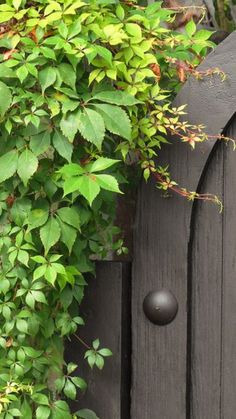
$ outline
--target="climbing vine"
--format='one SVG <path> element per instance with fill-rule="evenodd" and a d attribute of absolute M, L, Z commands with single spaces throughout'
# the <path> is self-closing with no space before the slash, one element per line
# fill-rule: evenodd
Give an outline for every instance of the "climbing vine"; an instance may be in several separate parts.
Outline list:
<path fill-rule="evenodd" d="M 201 73 L 196 68 L 209 48 L 213 47 L 209 32 L 203 29 L 197 32 L 194 21 L 188 23 L 184 33 L 176 33 L 169 28 L 175 17 L 175 11 L 162 8 L 159 2 L 141 8 L 133 1 L 99 0 L 8 0 L 0 2 L 0 256 L 1 263 L 0 280 L 0 418 L 9 419 L 16 417 L 44 419 L 96 418 L 90 410 L 71 411 L 67 399 L 75 399 L 87 389 L 78 365 L 64 360 L 64 341 L 74 334 L 85 347 L 85 358 L 91 367 L 102 369 L 105 357 L 111 356 L 111 350 L 102 347 L 94 330 L 94 341 L 84 343 L 79 335 L 84 322 L 80 306 L 87 283 L 84 274 L 94 271 L 94 260 L 105 258 L 112 251 L 120 253 L 127 251 L 114 223 L 116 207 L 115 194 L 121 194 L 130 178 L 130 165 L 136 165 L 136 171 L 148 178 L 154 176 L 159 187 L 177 192 L 190 199 L 203 199 L 201 195 L 182 189 L 170 178 L 169 169 L 158 166 L 154 160 L 161 146 L 166 146 L 167 136 L 174 134 L 192 147 L 208 138 L 202 126 L 192 126 L 184 121 L 184 107 L 172 108 L 171 102 L 174 95 L 189 74 L 200 79 L 215 74 L 223 78 L 224 74 L 217 68 Z M 205 199 L 216 201 L 216 197 L 209 195 Z"/>

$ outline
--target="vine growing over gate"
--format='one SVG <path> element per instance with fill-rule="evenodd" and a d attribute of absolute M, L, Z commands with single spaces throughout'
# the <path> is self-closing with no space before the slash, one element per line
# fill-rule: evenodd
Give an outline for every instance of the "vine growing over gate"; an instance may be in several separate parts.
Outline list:
<path fill-rule="evenodd" d="M 126 252 L 122 239 L 114 240 L 120 231 L 114 226 L 115 208 L 115 194 L 122 193 L 125 184 L 130 181 L 129 164 L 134 164 L 146 180 L 152 175 L 157 179 L 157 186 L 165 190 L 171 189 L 190 199 L 198 198 L 217 201 L 213 195 L 202 196 L 181 188 L 171 179 L 167 168 L 156 166 L 154 160 L 160 148 L 167 143 L 167 135 L 174 134 L 194 148 L 196 143 L 207 140 L 203 126 L 192 126 L 180 119 L 184 114 L 184 107 L 173 108 L 170 101 L 189 73 L 199 78 L 216 74 L 223 78 L 220 69 L 215 68 L 203 73 L 196 68 L 209 48 L 213 47 L 209 32 L 203 29 L 197 32 L 195 22 L 189 22 L 184 33 L 176 33 L 167 27 L 175 20 L 175 11 L 162 8 L 160 2 L 144 7 L 138 6 L 135 1 L 97 0 L 8 0 L 0 2 L 0 255 L 1 262 L 0 283 L 0 418 L 11 419 L 15 417 L 45 419 L 96 418 L 90 410 L 71 411 L 67 400 L 76 398 L 87 388 L 78 366 L 64 361 L 64 341 L 74 334 L 82 342 L 78 332 L 84 323 L 80 307 L 86 283 L 83 274 L 94 271 L 94 260 L 105 257 L 111 251 Z M 94 342 L 85 343 L 85 357 L 91 367 L 102 369 L 105 357 L 112 355 L 109 349 L 101 347 L 94 330 Z"/>

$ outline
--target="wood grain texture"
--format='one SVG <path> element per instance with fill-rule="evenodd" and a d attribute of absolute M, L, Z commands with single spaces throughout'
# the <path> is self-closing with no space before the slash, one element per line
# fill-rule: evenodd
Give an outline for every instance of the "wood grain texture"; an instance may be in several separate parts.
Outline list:
<path fill-rule="evenodd" d="M 188 385 L 188 396 L 187 417 L 194 419 L 221 419 L 221 333 L 222 303 L 223 229 L 223 217 L 216 207 L 205 202 L 196 202 L 193 210 L 190 248 L 189 257 L 190 274 L 188 279 L 189 283 L 189 339 L 188 352 L 189 368 L 191 375 Z M 214 191 L 222 201 L 223 199 L 223 188 L 224 178 L 223 174 L 224 158 L 224 144 L 218 142 L 212 153 L 205 171 L 205 175 L 201 183 L 200 192 Z"/>
<path fill-rule="evenodd" d="M 222 311 L 222 381 L 221 385 L 222 391 L 221 403 L 222 419 L 234 419 L 236 415 L 236 398 L 235 394 L 236 384 L 236 154 L 230 147 L 224 151 L 225 155 L 224 164 L 224 199 L 223 226 L 224 230 L 223 247 L 223 266 Z M 236 139 L 236 118 L 227 133 Z"/>
<path fill-rule="evenodd" d="M 88 383 L 88 390 L 84 395 L 80 395 L 77 401 L 71 404 L 75 411 L 82 408 L 89 408 L 95 411 L 100 419 L 128 419 L 130 402 L 129 398 L 130 386 L 130 290 L 130 264 L 126 262 L 98 262 L 96 270 L 96 278 L 91 278 L 85 296 L 81 309 L 86 323 L 85 329 L 79 328 L 78 334 L 84 341 L 90 343 L 95 339 L 99 337 L 102 347 L 107 347 L 111 349 L 114 357 L 106 359 L 104 370 L 99 371 L 95 367 L 92 371 L 83 360 L 83 356 L 86 350 L 75 338 L 67 346 L 67 359 L 78 364 L 81 376 L 85 378 Z"/>
<path fill-rule="evenodd" d="M 191 78 L 187 81 L 177 96 L 177 103 L 187 104 L 188 118 L 189 122 L 196 124 L 203 123 L 206 127 L 206 133 L 213 135 L 217 135 L 223 131 L 226 125 L 234 115 L 235 111 L 236 83 L 236 30 L 230 35 L 211 53 L 207 57 L 199 67 L 200 70 L 205 70 L 211 68 L 219 68 L 226 74 L 227 78 L 223 83 L 219 76 L 209 77 L 204 77 L 201 81 Z M 209 148 L 211 148 L 211 143 L 209 142 Z"/>
<path fill-rule="evenodd" d="M 191 353 L 191 384 L 190 405 L 191 419 L 234 419 L 236 408 L 235 390 L 236 386 L 236 292 L 236 212 L 236 155 L 231 147 L 226 147 L 222 144 L 218 144 L 217 149 L 210 162 L 201 188 L 202 192 L 214 188 L 215 192 L 223 197 L 224 210 L 222 214 L 215 214 L 209 206 L 198 203 L 195 207 L 193 228 L 192 249 L 190 261 L 192 274 L 191 279 L 192 284 L 191 309 L 191 344 L 188 349 Z M 236 121 L 235 118 L 227 131 L 227 135 L 235 138 L 236 130 Z"/>
<path fill-rule="evenodd" d="M 187 334 L 188 260 L 188 244 L 190 237 L 190 228 L 192 209 L 192 204 L 174 195 L 170 198 L 164 199 L 156 189 L 153 182 L 142 184 L 140 188 L 134 240 L 134 255 L 132 283 L 132 363 L 133 370 L 131 414 L 131 419 L 168 419 L 172 418 L 181 419 L 186 418 L 186 408 L 189 389 L 186 390 L 186 377 L 188 373 L 186 364 L 188 339 Z M 236 33 L 233 33 L 207 58 L 201 68 L 207 68 L 217 66 L 224 70 L 228 76 L 227 81 L 223 83 L 218 76 L 200 82 L 192 79 L 185 85 L 175 101 L 175 105 L 188 104 L 189 115 L 188 120 L 194 124 L 205 123 L 208 134 L 219 135 L 235 112 L 236 80 L 236 74 L 234 70 L 236 63 Z M 191 190 L 196 190 L 208 158 L 216 142 L 216 139 L 203 143 L 193 152 L 183 144 L 179 144 L 178 140 L 172 138 L 172 144 L 159 153 L 158 164 L 164 165 L 169 164 L 172 176 L 181 186 Z M 165 327 L 153 326 L 145 317 L 142 310 L 143 299 L 149 291 L 161 289 L 163 286 L 169 288 L 177 297 L 179 304 L 179 314 L 173 323 Z"/>
<path fill-rule="evenodd" d="M 164 199 L 162 195 L 151 181 L 148 185 L 143 184 L 140 190 L 134 242 L 134 254 L 132 284 L 132 359 L 133 371 L 132 402 L 131 415 L 132 419 L 150 419 L 155 414 L 155 418 L 167 419 L 171 418 L 180 419 L 185 418 L 186 408 L 186 386 L 187 310 L 188 242 L 190 233 L 191 203 L 174 195 Z M 173 176 L 184 187 L 187 181 L 191 190 L 196 190 L 198 181 L 203 169 L 204 155 L 200 151 L 192 153 L 187 147 L 176 142 L 162 153 L 161 161 L 164 165 L 170 162 L 170 168 Z M 159 327 L 152 325 L 145 317 L 142 310 L 143 299 L 149 291 L 161 289 L 163 287 L 167 287 L 174 293 L 179 303 L 179 314 L 173 323 L 167 326 Z"/>

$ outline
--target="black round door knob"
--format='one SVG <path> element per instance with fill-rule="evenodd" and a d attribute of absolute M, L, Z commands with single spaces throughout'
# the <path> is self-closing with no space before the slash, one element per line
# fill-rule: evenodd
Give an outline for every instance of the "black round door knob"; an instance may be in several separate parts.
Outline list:
<path fill-rule="evenodd" d="M 146 316 L 151 322 L 157 325 L 166 325 L 172 322 L 176 316 L 178 311 L 178 303 L 175 297 L 172 292 L 167 289 L 163 289 L 159 291 L 153 291 L 148 294 L 145 298 L 143 304 L 143 309 Z"/>

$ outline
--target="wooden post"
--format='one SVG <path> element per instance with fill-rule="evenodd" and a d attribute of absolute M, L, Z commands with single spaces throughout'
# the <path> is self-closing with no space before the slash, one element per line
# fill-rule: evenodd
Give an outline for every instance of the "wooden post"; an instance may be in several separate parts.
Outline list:
<path fill-rule="evenodd" d="M 76 338 L 73 338 L 71 342 L 67 344 L 67 359 L 78 364 L 81 377 L 84 377 L 88 383 L 88 391 L 83 395 L 78 397 L 78 401 L 71 403 L 75 411 L 79 409 L 86 408 L 94 410 L 100 419 L 128 419 L 130 406 L 130 362 L 131 350 L 130 345 L 131 327 L 130 314 L 131 310 L 130 289 L 131 265 L 127 262 L 98 262 L 96 269 L 96 278 L 91 277 L 88 282 L 89 284 L 85 294 L 85 298 L 81 307 L 81 311 L 86 323 L 84 330 L 80 327 L 77 333 L 89 346 L 94 339 L 99 338 L 101 343 L 101 347 L 107 347 L 111 349 L 113 353 L 113 357 L 106 359 L 104 370 L 100 371 L 95 367 L 92 371 L 87 365 L 87 361 L 83 360 L 84 354 L 86 350 Z"/>

